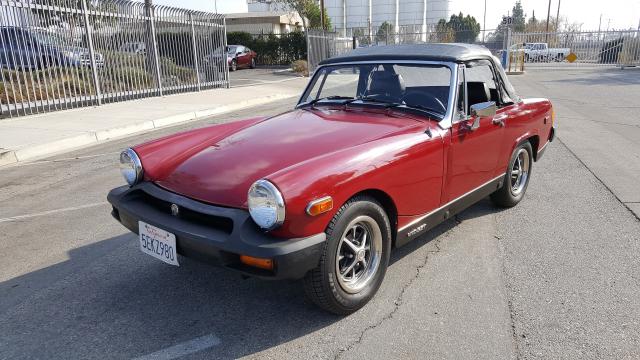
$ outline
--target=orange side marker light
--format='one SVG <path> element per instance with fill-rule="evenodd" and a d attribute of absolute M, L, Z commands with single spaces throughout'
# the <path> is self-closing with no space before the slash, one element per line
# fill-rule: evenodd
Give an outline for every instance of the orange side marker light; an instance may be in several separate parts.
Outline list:
<path fill-rule="evenodd" d="M 329 196 L 327 196 L 310 202 L 306 209 L 307 214 L 312 216 L 316 216 L 323 213 L 330 211 L 333 207 L 333 199 Z"/>

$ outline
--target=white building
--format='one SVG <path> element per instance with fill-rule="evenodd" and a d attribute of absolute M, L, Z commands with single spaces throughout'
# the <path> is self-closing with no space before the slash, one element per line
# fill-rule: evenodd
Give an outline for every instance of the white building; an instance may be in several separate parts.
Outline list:
<path fill-rule="evenodd" d="M 238 13 L 226 14 L 226 22 L 227 32 L 232 32 L 241 31 L 248 32 L 252 34 L 285 34 L 294 31 L 302 31 L 302 20 L 296 12 L 280 11 L 267 11 L 261 12 Z"/>
<path fill-rule="evenodd" d="M 404 28 L 414 32 L 426 32 L 429 25 L 435 24 L 441 19 L 450 19 L 450 4 L 452 0 L 324 0 L 324 4 L 333 26 L 340 30 L 345 29 L 377 27 L 386 22 L 394 25 L 396 32 L 400 32 Z M 248 8 L 250 12 L 259 11 L 272 11 L 279 10 L 278 4 L 271 0 L 248 0 Z"/>

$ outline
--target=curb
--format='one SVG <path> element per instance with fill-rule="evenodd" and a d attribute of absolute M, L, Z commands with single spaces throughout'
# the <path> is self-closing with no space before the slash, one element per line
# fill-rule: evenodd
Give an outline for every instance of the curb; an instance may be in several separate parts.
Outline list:
<path fill-rule="evenodd" d="M 124 136 L 174 125 L 199 120 L 203 118 L 222 114 L 251 107 L 265 104 L 298 96 L 297 92 L 296 94 L 273 95 L 247 100 L 233 104 L 220 106 L 213 108 L 178 114 L 156 119 L 109 129 L 89 132 L 79 135 L 46 143 L 30 146 L 15 150 L 0 149 L 0 166 L 8 165 L 65 152 L 88 146 L 113 140 Z"/>

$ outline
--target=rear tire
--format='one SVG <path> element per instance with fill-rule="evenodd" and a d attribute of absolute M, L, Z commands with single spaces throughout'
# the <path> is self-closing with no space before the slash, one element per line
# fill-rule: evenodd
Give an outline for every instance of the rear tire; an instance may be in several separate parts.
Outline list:
<path fill-rule="evenodd" d="M 517 205 L 522 199 L 526 192 L 531 175 L 532 166 L 533 162 L 532 149 L 530 142 L 526 141 L 518 146 L 514 151 L 511 157 L 504 181 L 503 186 L 491 195 L 491 199 L 496 206 L 508 208 Z"/>
<path fill-rule="evenodd" d="M 348 315 L 363 307 L 375 294 L 383 281 L 388 264 L 391 245 L 391 228 L 389 220 L 382 206 L 370 197 L 358 196 L 351 199 L 340 208 L 327 227 L 326 232 L 327 237 L 320 262 L 316 268 L 308 272 L 304 279 L 304 287 L 306 295 L 313 303 L 327 311 L 340 315 Z"/>

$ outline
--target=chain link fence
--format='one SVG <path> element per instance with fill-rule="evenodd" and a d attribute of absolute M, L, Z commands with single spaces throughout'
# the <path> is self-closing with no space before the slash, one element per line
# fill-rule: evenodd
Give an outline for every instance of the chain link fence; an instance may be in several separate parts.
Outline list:
<path fill-rule="evenodd" d="M 0 2 L 0 64 L 2 68 L 0 90 L 0 117 L 18 116 L 167 94 L 228 86 L 229 82 L 227 67 L 225 21 L 221 15 L 162 6 L 151 6 L 126 0 L 26 0 Z"/>

